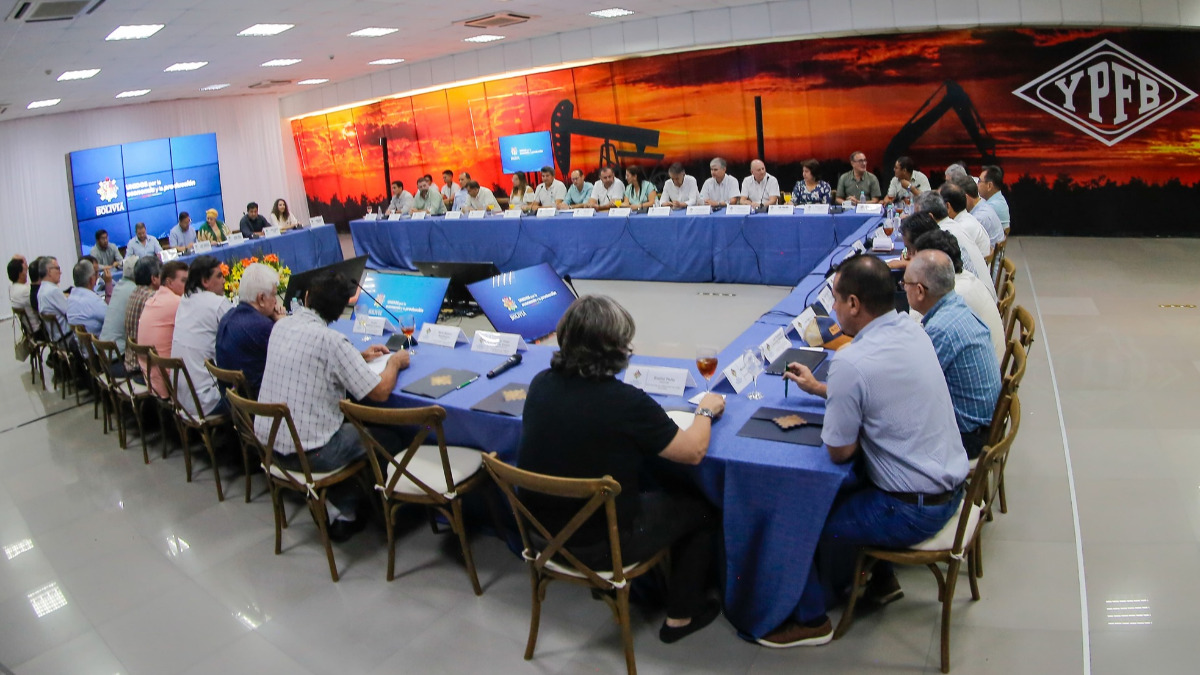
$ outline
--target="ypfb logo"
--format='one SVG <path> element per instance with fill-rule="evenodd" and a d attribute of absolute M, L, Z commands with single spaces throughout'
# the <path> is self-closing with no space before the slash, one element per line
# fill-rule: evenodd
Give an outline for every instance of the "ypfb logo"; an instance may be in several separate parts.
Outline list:
<path fill-rule="evenodd" d="M 1116 144 L 1191 101 L 1196 94 L 1162 71 L 1108 40 L 1104 40 L 1016 90 L 1014 94 L 1109 146 Z"/>
<path fill-rule="evenodd" d="M 116 181 L 110 178 L 106 178 L 98 183 L 98 188 L 97 192 L 100 198 L 105 202 L 110 202 L 118 197 L 118 186 Z"/>
<path fill-rule="evenodd" d="M 502 303 L 505 308 L 509 311 L 513 311 L 517 309 L 517 305 L 511 297 L 507 296 L 502 298 Z"/>

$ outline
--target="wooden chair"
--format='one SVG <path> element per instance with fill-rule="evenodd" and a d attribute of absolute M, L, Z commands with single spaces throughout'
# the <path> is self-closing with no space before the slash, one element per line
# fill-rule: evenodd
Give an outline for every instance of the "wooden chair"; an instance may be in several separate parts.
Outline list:
<path fill-rule="evenodd" d="M 1010 425 L 1011 431 L 999 444 L 985 448 L 974 474 L 969 480 L 964 497 L 957 512 L 940 532 L 925 541 L 906 549 L 864 548 L 858 553 L 849 603 L 834 633 L 834 639 L 840 639 L 850 627 L 857 601 L 865 587 L 866 574 L 877 560 L 887 561 L 895 564 L 927 566 L 938 582 L 938 599 L 942 606 L 941 631 L 941 671 L 949 673 L 949 659 L 951 612 L 959 570 L 965 560 L 973 601 L 980 598 L 977 578 L 972 572 L 978 552 L 979 535 L 984 522 L 983 518 L 995 497 L 999 482 L 998 476 L 1015 434 L 1016 425 Z M 1012 409 L 1019 416 L 1019 404 L 1014 401 Z M 943 563 L 947 568 L 944 575 L 940 567 Z"/>
<path fill-rule="evenodd" d="M 223 501 L 224 497 L 218 461 L 213 437 L 217 429 L 230 423 L 230 417 L 226 415 L 204 415 L 190 375 L 182 359 L 161 357 L 155 354 L 150 354 L 149 359 L 150 368 L 158 373 L 165 382 L 184 453 L 187 482 L 192 482 L 193 475 L 191 445 L 189 439 L 189 430 L 195 430 L 201 438 L 210 458 L 219 502 Z M 181 404 L 185 396 L 189 398 L 196 413 L 191 412 Z"/>
<path fill-rule="evenodd" d="M 128 376 L 119 376 L 113 373 L 111 368 L 106 368 L 104 372 L 111 398 L 115 415 L 120 447 L 123 449 L 127 448 L 127 432 L 122 403 L 126 403 L 130 406 L 137 426 L 143 452 L 144 463 L 149 464 L 147 443 L 143 424 L 141 407 L 143 403 L 154 400 L 154 396 L 147 386 L 138 383 Z M 116 359 L 122 358 L 116 343 L 111 341 L 93 340 L 92 346 L 103 363 L 114 363 Z"/>
<path fill-rule="evenodd" d="M 245 377 L 243 371 L 218 368 L 211 359 L 205 359 L 205 366 L 208 371 L 220 385 L 224 386 L 227 391 L 231 390 L 244 398 L 250 398 Z M 245 502 L 249 503 L 251 499 L 252 483 L 251 452 L 241 440 L 239 434 L 238 442 L 243 460 L 243 466 L 245 478 Z"/>
<path fill-rule="evenodd" d="M 76 339 L 91 386 L 93 397 L 94 419 L 99 419 L 99 412 L 102 405 L 104 411 L 103 432 L 106 435 L 110 429 L 111 416 L 111 393 L 106 375 L 107 367 L 101 363 L 97 352 L 93 347 L 93 342 L 98 339 L 92 335 L 81 325 L 72 326 Z"/>
<path fill-rule="evenodd" d="M 1005 318 L 1005 340 L 1010 342 L 1014 340 L 1018 341 L 1024 347 L 1027 357 L 1030 352 L 1036 334 L 1036 324 L 1033 316 L 1024 306 L 1016 305 L 1011 309 L 1009 316 Z M 1002 361 L 1002 371 L 1004 366 Z"/>
<path fill-rule="evenodd" d="M 989 441 L 988 447 L 996 445 L 1006 437 L 1010 435 L 1015 439 L 1020 422 L 1020 408 L 1018 396 L 1015 389 L 1009 389 L 1007 379 L 998 401 L 994 418 L 991 427 L 991 434 L 997 439 L 994 443 Z M 1001 465 L 998 475 L 994 476 L 999 482 L 997 488 L 1001 512 L 1006 514 L 1006 508 L 1004 500 L 1004 474 L 1007 462 L 1007 455 Z M 981 543 L 978 547 L 973 572 L 977 578 L 982 578 L 983 574 L 982 549 Z M 994 517 L 994 504 L 989 504 L 984 516 L 987 521 L 992 521 Z M 971 465 L 971 477 L 977 467 L 978 457 Z"/>
<path fill-rule="evenodd" d="M 530 660 L 535 649 L 540 621 L 541 606 L 549 582 L 557 580 L 594 589 L 609 606 L 619 626 L 629 675 L 637 675 L 630 622 L 629 599 L 631 580 L 650 571 L 664 559 L 669 549 L 663 549 L 646 560 L 625 564 L 622 557 L 614 498 L 621 492 L 621 485 L 609 476 L 593 479 L 558 478 L 529 472 L 504 464 L 491 453 L 483 456 L 485 467 L 508 500 L 516 519 L 523 546 L 522 556 L 529 566 L 532 588 L 532 603 L 530 631 L 524 658 Z M 571 538 L 592 515 L 602 509 L 607 522 L 608 540 L 611 552 L 612 569 L 598 571 L 581 562 L 568 548 Z M 559 532 L 551 532 L 531 513 L 517 493 L 524 494 L 533 493 L 578 501 L 583 505 Z"/>
<path fill-rule="evenodd" d="M 309 510 L 316 523 L 327 558 L 331 576 L 334 582 L 340 580 L 328 532 L 328 518 L 326 506 L 326 495 L 329 488 L 344 481 L 356 478 L 366 466 L 366 459 L 360 459 L 332 471 L 312 472 L 287 404 L 280 403 L 261 403 L 244 398 L 231 389 L 226 395 L 230 404 L 235 427 L 244 445 L 258 451 L 270 488 L 275 521 L 275 555 L 281 554 L 282 528 L 287 526 L 282 497 L 282 490 L 292 490 L 305 495 Z M 275 462 L 274 449 L 279 433 L 285 427 L 297 452 L 301 470 L 297 472 L 286 469 Z M 261 441 L 255 431 L 254 425 L 256 419 L 270 423 L 266 442 Z"/>
<path fill-rule="evenodd" d="M 989 267 L 989 272 L 992 279 L 995 280 L 998 269 L 1002 266 L 1003 261 L 1005 258 L 1005 251 L 1007 238 L 993 245 L 992 253 L 985 257 Z"/>
<path fill-rule="evenodd" d="M 16 339 L 24 343 L 28 351 L 31 374 L 31 382 L 36 385 L 40 378 L 44 391 L 46 387 L 44 371 L 44 352 L 49 348 L 49 344 L 43 335 L 33 329 L 28 317 L 22 308 L 12 307 L 12 312 L 17 321 L 21 333 Z"/>
<path fill-rule="evenodd" d="M 1010 281 L 1006 281 L 1001 290 L 997 303 L 997 308 L 1002 321 L 1006 321 L 1015 299 L 1015 285 Z"/>
<path fill-rule="evenodd" d="M 62 399 L 65 400 L 68 388 L 76 385 L 77 367 L 70 341 L 71 333 L 62 330 L 55 314 L 44 312 L 40 314 L 46 334 L 51 353 L 57 359 L 58 367 L 54 367 L 55 375 Z M 76 396 L 79 390 L 76 386 Z"/>
<path fill-rule="evenodd" d="M 356 427 L 365 447 L 375 478 L 375 489 L 380 495 L 385 515 L 388 543 L 387 581 L 394 580 L 395 556 L 395 517 L 404 504 L 416 504 L 430 507 L 441 513 L 449 522 L 452 530 L 458 537 L 469 579 L 476 595 L 482 594 L 462 514 L 462 496 L 484 483 L 486 476 L 482 464 L 482 453 L 477 449 L 445 445 L 443 426 L 446 410 L 439 406 L 400 409 L 363 406 L 346 400 L 340 404 L 346 419 Z M 366 425 L 387 426 L 418 426 L 418 433 L 405 452 L 393 456 L 374 436 Z M 432 431 L 438 445 L 422 445 Z"/>
<path fill-rule="evenodd" d="M 995 280 L 995 289 L 999 295 L 1002 290 L 1005 282 L 1012 281 L 1015 286 L 1016 280 L 1016 267 L 1012 260 L 1004 257 L 999 264 L 999 270 L 996 275 Z"/>
<path fill-rule="evenodd" d="M 140 345 L 127 336 L 126 349 L 133 353 L 146 382 L 148 397 L 154 404 L 160 424 L 161 436 L 161 457 L 166 460 L 168 454 L 167 421 L 167 413 L 172 410 L 170 401 L 159 396 L 151 385 L 153 372 L 150 366 L 150 356 L 157 356 L 157 350 L 152 345 Z M 139 429 L 142 429 L 139 418 Z"/>
<path fill-rule="evenodd" d="M 1027 355 L 1021 343 L 1015 340 L 1010 342 L 1005 355 L 1005 364 L 1001 374 L 1002 378 L 1001 390 L 990 426 L 988 446 L 998 444 L 1007 432 L 1006 420 L 1007 416 L 1005 399 L 1009 396 L 1016 396 L 1026 370 Z M 1006 455 L 998 477 L 1000 481 L 998 485 L 1000 512 L 1007 513 L 1007 507 L 1004 478 L 1004 470 L 1007 460 Z"/>

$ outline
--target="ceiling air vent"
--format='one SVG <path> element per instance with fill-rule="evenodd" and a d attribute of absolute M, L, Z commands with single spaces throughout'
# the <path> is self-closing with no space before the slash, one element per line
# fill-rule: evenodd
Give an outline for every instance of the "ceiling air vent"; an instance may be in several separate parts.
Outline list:
<path fill-rule="evenodd" d="M 248 85 L 248 88 L 258 90 L 293 84 L 291 80 L 264 80 Z"/>
<path fill-rule="evenodd" d="M 53 21 L 71 20 L 80 14 L 92 4 L 94 0 L 48 0 L 39 2 L 35 0 L 30 1 L 22 0 L 15 5 L 7 20 L 31 23 Z"/>
<path fill-rule="evenodd" d="M 501 28 L 526 22 L 532 18 L 531 16 L 506 11 L 486 15 L 466 20 L 462 22 L 465 26 L 474 28 L 487 29 Z"/>

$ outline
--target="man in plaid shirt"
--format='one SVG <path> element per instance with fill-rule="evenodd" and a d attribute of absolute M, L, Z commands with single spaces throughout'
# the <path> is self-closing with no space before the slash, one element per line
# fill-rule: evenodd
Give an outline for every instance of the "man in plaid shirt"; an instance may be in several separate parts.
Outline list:
<path fill-rule="evenodd" d="M 124 317 L 125 334 L 127 338 L 132 337 L 136 343 L 139 321 L 146 302 L 159 289 L 162 270 L 162 264 L 156 255 L 141 256 L 131 270 L 136 287 L 129 298 Z M 139 364 L 131 351 L 126 349 L 124 353 L 124 364 L 127 373 L 132 375 L 140 372 Z M 144 379 L 138 376 L 134 378 L 144 384 Z M 131 273 L 127 268 L 126 273 Z"/>

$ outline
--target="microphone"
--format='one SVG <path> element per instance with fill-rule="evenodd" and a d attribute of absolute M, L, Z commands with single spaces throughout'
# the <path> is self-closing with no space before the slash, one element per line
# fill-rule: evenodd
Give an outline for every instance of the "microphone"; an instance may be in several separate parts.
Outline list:
<path fill-rule="evenodd" d="M 380 302 L 358 282 L 356 280 L 356 284 L 362 293 L 366 294 L 372 301 L 392 318 L 395 322 L 395 330 L 399 331 L 400 324 L 401 322 L 399 318 L 389 310 Z"/>
<path fill-rule="evenodd" d="M 523 358 L 521 354 L 517 353 L 510 357 L 503 363 L 486 374 L 487 379 L 491 379 L 522 363 Z"/>
<path fill-rule="evenodd" d="M 578 297 L 578 293 L 573 285 L 571 276 L 568 274 L 562 277 L 564 282 L 568 285 L 576 297 Z"/>

